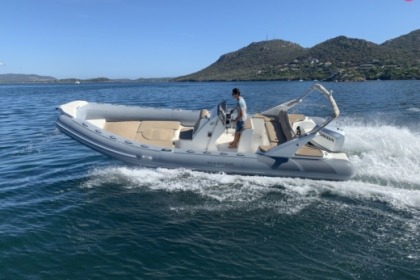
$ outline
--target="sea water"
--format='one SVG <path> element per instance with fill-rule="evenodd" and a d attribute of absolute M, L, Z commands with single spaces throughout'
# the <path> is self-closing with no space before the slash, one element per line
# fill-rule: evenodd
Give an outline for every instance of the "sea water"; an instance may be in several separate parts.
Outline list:
<path fill-rule="evenodd" d="M 323 83 L 327 89 L 332 90 L 342 115 L 334 124 L 346 131 L 345 150 L 356 169 L 355 177 L 345 182 L 318 181 L 301 179 L 211 174 L 183 169 L 149 169 L 127 165 L 91 150 L 62 134 L 55 127 L 58 105 L 75 100 L 145 106 L 193 109 L 210 108 L 225 98 L 233 108 L 234 102 L 230 95 L 232 88 L 239 87 L 247 103 L 249 113 L 257 113 L 297 96 L 312 86 L 311 82 L 267 82 L 197 83 L 0 85 L 1 106 L 0 113 L 0 279 L 280 279 L 420 279 L 420 81 L 377 81 L 361 83 Z"/>

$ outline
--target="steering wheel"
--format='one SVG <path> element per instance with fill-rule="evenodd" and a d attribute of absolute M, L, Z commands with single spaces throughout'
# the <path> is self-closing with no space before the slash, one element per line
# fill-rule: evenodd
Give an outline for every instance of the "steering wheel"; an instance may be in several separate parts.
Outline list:
<path fill-rule="evenodd" d="M 218 105 L 218 115 L 220 119 L 224 125 L 225 127 L 226 125 L 227 118 L 226 109 L 226 101 L 222 102 Z"/>

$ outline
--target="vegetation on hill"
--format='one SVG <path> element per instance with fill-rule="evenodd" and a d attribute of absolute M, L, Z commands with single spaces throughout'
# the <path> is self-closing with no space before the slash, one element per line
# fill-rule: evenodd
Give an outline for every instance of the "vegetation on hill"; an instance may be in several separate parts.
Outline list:
<path fill-rule="evenodd" d="M 417 57 L 420 55 L 420 29 L 417 30 L 412 32 L 406 35 L 401 36 L 394 39 L 389 40 L 383 43 L 382 45 L 387 47 L 405 51 L 413 52 Z"/>
<path fill-rule="evenodd" d="M 101 77 L 89 79 L 68 78 L 64 79 L 57 79 L 53 77 L 47 76 L 42 76 L 31 74 L 0 74 L 0 84 L 21 83 L 68 83 L 72 84 L 89 83 L 134 83 L 166 82 L 170 80 L 170 78 L 139 78 L 134 80 L 128 79 L 110 79 L 105 77 Z"/>
<path fill-rule="evenodd" d="M 175 81 L 207 81 L 260 80 L 328 80 L 349 81 L 401 79 L 420 79 L 420 29 L 388 41 L 380 45 L 365 40 L 348 38 L 343 35 L 326 41 L 311 48 L 304 48 L 294 43 L 281 40 L 273 40 L 254 43 L 237 51 L 223 55 L 214 63 L 202 70 L 192 74 L 176 78 Z"/>
<path fill-rule="evenodd" d="M 0 83 L 10 83 L 11 81 L 17 83 L 40 83 L 53 82 L 57 80 L 53 77 L 47 76 L 41 76 L 33 74 L 1 74 L 0 77 Z"/>
<path fill-rule="evenodd" d="M 175 80 L 207 80 L 211 81 L 218 80 L 253 80 L 261 74 L 267 77 L 267 67 L 282 65 L 289 62 L 290 57 L 295 57 L 304 54 L 305 50 L 303 47 L 293 43 L 281 40 L 275 40 L 271 41 L 253 43 L 246 47 L 237 51 L 223 55 L 213 64 L 206 68 L 194 74 Z"/>

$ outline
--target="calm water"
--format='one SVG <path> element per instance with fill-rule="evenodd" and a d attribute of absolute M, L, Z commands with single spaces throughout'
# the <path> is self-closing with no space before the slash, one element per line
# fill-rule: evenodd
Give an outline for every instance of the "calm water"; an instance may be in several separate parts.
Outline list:
<path fill-rule="evenodd" d="M 44 85 L 0 85 L 1 108 L 0 113 L 0 279 L 9 279 L 289 279 L 420 279 L 420 81 L 400 81 L 396 82 L 325 83 L 326 88 L 332 89 L 343 114 L 337 123 L 347 131 L 346 150 L 357 170 L 354 178 L 346 183 L 283 178 L 250 177 L 194 172 L 186 170 L 145 169 L 129 166 L 96 153 L 63 135 L 55 128 L 56 106 L 74 100 L 81 100 L 161 107 L 173 107 L 193 109 L 209 108 L 222 99 L 229 98 L 232 87 L 240 87 L 251 113 L 259 112 L 303 92 L 312 84 L 295 82 L 142 84 Z"/>

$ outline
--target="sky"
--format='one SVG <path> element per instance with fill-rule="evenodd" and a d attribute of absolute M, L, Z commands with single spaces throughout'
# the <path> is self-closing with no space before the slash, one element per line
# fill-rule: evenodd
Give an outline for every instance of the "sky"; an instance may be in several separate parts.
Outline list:
<path fill-rule="evenodd" d="M 254 42 L 275 39 L 290 41 L 308 48 L 327 40 L 341 35 L 370 41 L 379 44 L 420 28 L 420 0 L 241 0 L 0 0 L 0 74 L 10 73 L 48 75 L 57 78 L 76 78 L 85 79 L 99 77 L 136 79 L 141 78 L 175 77 L 196 72 L 215 62 L 221 55 L 238 50 Z"/>

